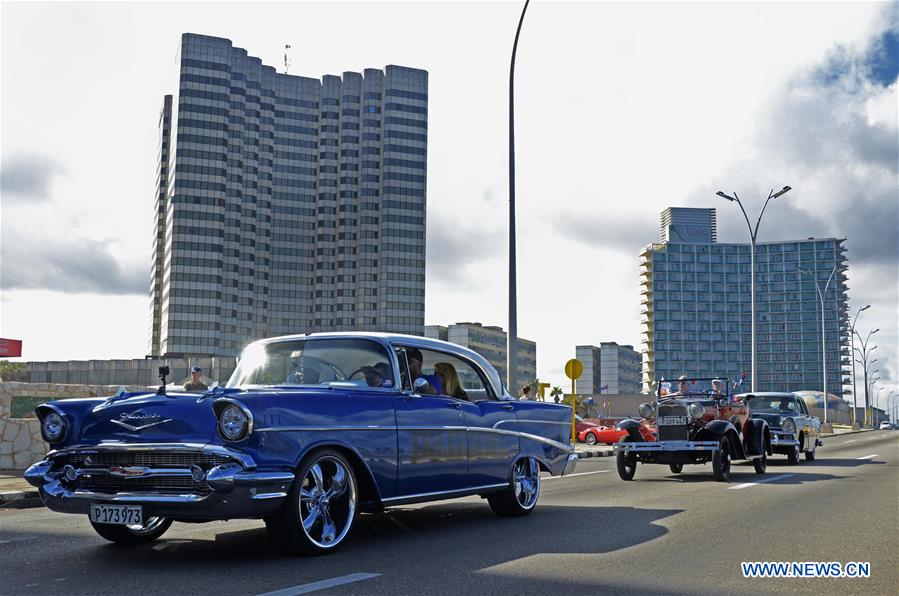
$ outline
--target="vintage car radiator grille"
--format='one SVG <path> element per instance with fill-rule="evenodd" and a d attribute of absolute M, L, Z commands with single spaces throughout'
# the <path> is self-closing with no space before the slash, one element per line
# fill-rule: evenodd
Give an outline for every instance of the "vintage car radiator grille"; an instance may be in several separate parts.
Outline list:
<path fill-rule="evenodd" d="M 77 453 L 63 454 L 53 459 L 54 469 L 60 470 L 69 464 L 81 473 L 73 483 L 72 488 L 108 493 L 129 492 L 141 492 L 196 493 L 205 494 L 211 492 L 211 488 L 204 480 L 198 481 L 188 474 L 172 475 L 157 475 L 145 477 L 125 477 L 109 474 L 112 468 L 140 467 L 173 469 L 187 471 L 195 464 L 205 470 L 232 461 L 227 457 L 200 451 L 147 451 L 107 451 L 92 453 Z"/>
<path fill-rule="evenodd" d="M 659 434 L 658 441 L 689 440 L 689 417 L 686 406 L 679 404 L 663 404 L 658 405 L 658 430 Z M 672 419 L 682 419 L 686 424 L 663 424 L 663 422 L 670 422 Z"/>

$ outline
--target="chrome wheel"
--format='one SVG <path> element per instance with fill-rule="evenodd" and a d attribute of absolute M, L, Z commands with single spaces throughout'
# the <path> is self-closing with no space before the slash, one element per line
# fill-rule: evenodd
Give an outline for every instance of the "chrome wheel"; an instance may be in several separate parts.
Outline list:
<path fill-rule="evenodd" d="M 526 458 L 516 462 L 513 472 L 513 480 L 514 492 L 516 499 L 522 508 L 527 509 L 533 508 L 539 498 L 540 482 L 539 467 L 536 461 L 532 458 Z"/>
<path fill-rule="evenodd" d="M 347 534 L 355 517 L 357 498 L 355 479 L 344 461 L 330 455 L 324 455 L 314 461 L 305 474 L 299 488 L 299 515 L 303 531 L 310 542 L 322 549 L 328 549 L 337 546 Z"/>
<path fill-rule="evenodd" d="M 588 433 L 585 438 L 585 442 L 589 445 L 594 445 L 597 443 L 597 439 L 595 434 L 593 433 Z"/>

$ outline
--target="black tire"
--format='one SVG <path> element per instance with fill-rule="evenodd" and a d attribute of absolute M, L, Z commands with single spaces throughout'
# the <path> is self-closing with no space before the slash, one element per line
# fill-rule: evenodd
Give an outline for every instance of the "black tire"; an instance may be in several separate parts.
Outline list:
<path fill-rule="evenodd" d="M 787 455 L 788 463 L 791 465 L 795 465 L 799 464 L 800 460 L 801 449 L 799 445 L 793 447 L 793 448 Z"/>
<path fill-rule="evenodd" d="M 591 432 L 586 434 L 585 441 L 588 445 L 594 445 L 597 443 L 597 439 L 595 434 Z"/>
<path fill-rule="evenodd" d="M 757 458 L 753 460 L 754 469 L 757 474 L 765 474 L 767 466 L 767 454 L 764 450 L 761 457 Z"/>
<path fill-rule="evenodd" d="M 670 471 L 674 474 L 678 474 L 682 472 L 683 468 L 683 464 L 670 464 L 669 467 Z"/>
<path fill-rule="evenodd" d="M 718 450 L 715 450 L 712 461 L 712 466 L 715 479 L 721 482 L 727 482 L 730 477 L 731 469 L 730 444 L 726 437 L 721 439 Z"/>
<path fill-rule="evenodd" d="M 156 540 L 168 530 L 172 523 L 171 519 L 159 517 L 150 517 L 142 527 L 95 523 L 90 522 L 95 531 L 102 537 L 107 540 L 121 545 L 132 546 L 149 543 Z"/>
<path fill-rule="evenodd" d="M 297 474 L 283 506 L 277 513 L 264 519 L 271 537 L 291 553 L 307 555 L 321 555 L 336 551 L 349 535 L 356 518 L 358 506 L 357 484 L 352 466 L 342 453 L 330 449 L 322 449 L 309 454 L 297 468 Z"/>
<path fill-rule="evenodd" d="M 817 442 L 814 440 L 813 445 L 811 450 L 805 452 L 805 459 L 808 461 L 815 461 L 816 457 Z"/>
<path fill-rule="evenodd" d="M 619 450 L 616 455 L 616 460 L 618 473 L 621 479 L 627 481 L 631 481 L 635 477 L 637 462 L 635 454 L 631 453 L 626 454 L 621 450 Z M 621 444 L 626 443 L 627 437 L 622 437 L 619 443 Z"/>
<path fill-rule="evenodd" d="M 509 487 L 500 492 L 487 495 L 488 503 L 495 514 L 501 517 L 517 517 L 527 515 L 534 509 L 539 498 L 540 486 L 540 469 L 539 464 L 535 458 L 526 457 L 517 461 L 513 467 L 512 476 Z"/>

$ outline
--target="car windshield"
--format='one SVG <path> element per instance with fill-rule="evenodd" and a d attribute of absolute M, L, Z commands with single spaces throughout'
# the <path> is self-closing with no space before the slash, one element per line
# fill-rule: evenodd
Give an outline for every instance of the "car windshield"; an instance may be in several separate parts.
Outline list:
<path fill-rule="evenodd" d="M 801 411 L 794 396 L 753 396 L 749 402 L 749 407 L 751 412 L 769 411 L 770 412 L 779 412 L 800 413 Z"/>
<path fill-rule="evenodd" d="M 663 380 L 658 383 L 657 390 L 657 395 L 662 399 L 673 397 L 720 397 L 727 396 L 728 392 L 728 384 L 727 380 L 723 378 L 719 379 L 705 378 L 701 379 L 691 378 L 683 378 L 685 379 L 667 380 Z"/>
<path fill-rule="evenodd" d="M 391 361 L 385 348 L 377 342 L 363 339 L 350 338 L 346 339 L 308 339 L 251 344 L 243 352 L 239 363 L 226 387 L 271 386 L 333 386 L 393 388 L 395 378 Z"/>

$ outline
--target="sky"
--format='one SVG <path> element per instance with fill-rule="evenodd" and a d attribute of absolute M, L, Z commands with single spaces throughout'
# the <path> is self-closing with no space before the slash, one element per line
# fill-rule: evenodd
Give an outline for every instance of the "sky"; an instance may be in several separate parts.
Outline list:
<path fill-rule="evenodd" d="M 749 234 L 737 207 L 714 196 L 717 190 L 737 192 L 752 215 L 770 191 L 789 184 L 794 190 L 770 206 L 759 232 L 760 241 L 834 236 L 847 238 L 851 311 L 870 303 L 856 327 L 864 333 L 875 328 L 882 382 L 896 385 L 899 323 L 897 296 L 899 173 L 897 118 L 899 4 L 886 2 L 557 2 L 534 0 L 521 33 L 516 70 L 516 129 L 519 335 L 538 342 L 538 376 L 554 384 L 563 384 L 563 367 L 578 345 L 612 341 L 640 346 L 638 251 L 658 238 L 659 213 L 668 206 L 718 207 L 719 242 L 743 242 Z M 23 339 L 26 361 L 143 357 L 149 330 L 149 273 L 159 112 L 163 96 L 177 87 L 176 49 L 183 31 L 222 36 L 281 71 L 285 44 L 291 44 L 291 73 L 315 77 L 396 63 L 430 72 L 426 324 L 478 321 L 507 327 L 508 144 L 508 71 L 511 46 L 521 7 L 520 2 L 48 3 L 3 2 L 0 8 L 0 336 Z"/>

